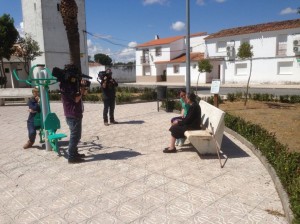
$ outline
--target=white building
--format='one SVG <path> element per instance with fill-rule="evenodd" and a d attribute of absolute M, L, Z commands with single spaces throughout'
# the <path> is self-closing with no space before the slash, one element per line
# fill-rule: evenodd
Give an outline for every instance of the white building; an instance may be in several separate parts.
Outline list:
<path fill-rule="evenodd" d="M 247 42 L 253 47 L 252 51 L 253 53 L 252 62 L 251 83 L 270 83 L 283 84 L 300 83 L 300 67 L 297 61 L 297 56 L 300 52 L 300 46 L 298 54 L 293 51 L 294 45 L 294 40 L 300 40 L 300 19 L 292 20 L 278 22 L 274 22 L 222 30 L 216 33 L 212 34 L 205 38 L 207 49 L 207 58 L 211 59 L 214 68 L 213 75 L 221 80 L 222 83 L 246 83 L 250 73 L 250 60 L 240 60 L 236 55 L 240 46 L 243 42 Z"/>
<path fill-rule="evenodd" d="M 136 82 L 156 82 L 163 81 L 180 83 L 185 81 L 186 72 L 185 59 L 186 45 L 184 36 L 178 36 L 166 38 L 158 38 L 156 35 L 156 39 L 137 46 L 136 49 Z M 204 38 L 206 33 L 199 33 L 191 35 L 190 45 L 191 47 L 191 79 L 196 80 L 198 76 L 197 64 L 200 59 L 204 57 L 205 46 L 204 43 Z"/>
<path fill-rule="evenodd" d="M 192 83 L 196 83 L 199 76 L 199 83 L 210 83 L 214 79 L 220 79 L 222 83 L 247 83 L 250 72 L 250 60 L 241 60 L 236 56 L 239 46 L 244 42 L 248 42 L 253 48 L 251 79 L 251 83 L 279 83 L 283 84 L 300 83 L 300 19 L 295 20 L 281 21 L 222 30 L 216 33 L 206 36 L 205 33 L 199 33 L 190 36 L 191 56 L 190 60 L 191 62 L 190 74 Z M 161 75 L 165 73 L 167 82 L 175 82 L 184 83 L 186 75 L 185 50 L 185 46 L 184 36 L 178 36 L 154 40 L 137 46 L 136 53 L 136 71 L 137 82 L 157 82 L 162 81 Z M 214 70 L 210 73 L 199 73 L 198 68 L 198 61 L 204 58 L 210 59 Z"/>
<path fill-rule="evenodd" d="M 65 64 L 70 63 L 69 47 L 65 27 L 63 23 L 60 11 L 60 0 L 53 0 L 49 1 L 41 0 L 22 0 L 22 8 L 24 27 L 24 31 L 32 35 L 33 39 L 39 43 L 40 49 L 45 53 L 32 62 L 32 65 L 43 64 L 52 71 L 53 67 L 63 68 Z M 80 37 L 81 67 L 84 74 L 88 74 L 88 62 L 87 43 L 85 30 L 86 30 L 85 1 L 86 0 L 76 0 L 78 8 L 78 25 Z"/>

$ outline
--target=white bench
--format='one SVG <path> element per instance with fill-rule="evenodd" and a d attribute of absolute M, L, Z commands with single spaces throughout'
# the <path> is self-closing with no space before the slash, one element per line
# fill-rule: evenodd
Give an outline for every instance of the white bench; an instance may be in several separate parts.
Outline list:
<path fill-rule="evenodd" d="M 217 147 L 219 151 L 222 143 L 222 142 L 225 125 L 224 118 L 225 112 L 201 99 L 199 104 L 201 108 L 201 130 L 191 130 L 184 133 L 187 138 L 193 146 L 197 149 L 200 154 L 218 154 Z"/>
<path fill-rule="evenodd" d="M 0 89 L 0 106 L 4 106 L 5 104 L 5 99 L 12 99 L 23 98 L 25 103 L 29 102 L 28 101 L 32 96 L 32 88 L 6 88 L 4 89 Z"/>

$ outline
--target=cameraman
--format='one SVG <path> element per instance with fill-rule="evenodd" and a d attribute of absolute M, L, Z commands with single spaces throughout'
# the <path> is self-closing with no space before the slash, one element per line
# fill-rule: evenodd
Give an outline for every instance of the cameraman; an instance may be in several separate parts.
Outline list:
<path fill-rule="evenodd" d="M 104 101 L 104 108 L 103 113 L 104 125 L 106 126 L 110 125 L 108 123 L 108 110 L 109 112 L 110 124 L 117 124 L 119 123 L 115 121 L 114 116 L 115 102 L 116 92 L 116 88 L 118 85 L 118 84 L 112 77 L 112 73 L 111 69 L 107 69 L 105 72 L 105 73 L 101 79 L 100 86 L 101 84 L 103 103 Z"/>
<path fill-rule="evenodd" d="M 84 108 L 83 106 L 82 95 L 86 95 L 87 91 L 85 85 L 86 87 L 86 80 L 79 79 L 78 83 L 64 82 L 60 82 L 61 97 L 62 101 L 67 124 L 68 124 L 70 132 L 70 137 L 68 149 L 68 163 L 79 163 L 84 161 L 85 154 L 79 154 L 77 146 L 81 138 L 82 130 L 82 121 Z M 68 64 L 70 65 L 65 65 L 65 72 L 75 73 L 79 72 L 76 66 L 72 64 Z"/>

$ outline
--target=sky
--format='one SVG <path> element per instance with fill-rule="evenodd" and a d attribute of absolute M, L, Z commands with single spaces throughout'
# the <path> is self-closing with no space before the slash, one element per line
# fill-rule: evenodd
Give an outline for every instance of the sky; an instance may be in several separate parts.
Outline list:
<path fill-rule="evenodd" d="M 126 62 L 135 60 L 135 47 L 139 44 L 147 42 L 154 39 L 156 34 L 161 38 L 182 35 L 186 35 L 186 23 L 187 19 L 186 12 L 186 0 L 86 0 L 86 21 L 88 34 L 87 39 L 89 55 L 93 58 L 94 54 L 100 53 L 109 55 L 113 60 L 113 62 Z M 280 21 L 300 18 L 300 14 L 297 14 L 297 8 L 300 7 L 300 0 L 190 0 L 190 33 L 206 32 L 210 34 L 224 29 L 242 26 L 252 25 L 269 22 Z M 9 14 L 14 18 L 15 26 L 21 33 L 22 29 L 22 17 L 21 0 L 0 0 L 0 16 L 5 13 Z"/>

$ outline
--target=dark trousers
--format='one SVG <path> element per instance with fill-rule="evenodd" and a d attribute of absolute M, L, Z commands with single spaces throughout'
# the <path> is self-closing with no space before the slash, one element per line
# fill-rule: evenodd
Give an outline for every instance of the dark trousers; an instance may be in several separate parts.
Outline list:
<path fill-rule="evenodd" d="M 29 120 L 27 122 L 28 135 L 30 142 L 34 143 L 36 138 L 36 129 L 34 125 L 34 122 Z"/>
<path fill-rule="evenodd" d="M 82 130 L 82 119 L 80 118 L 76 118 L 66 117 L 66 121 L 69 127 L 70 133 L 70 137 L 68 149 L 68 159 L 70 159 L 74 158 L 78 154 L 78 150 L 77 146 L 81 138 Z"/>
<path fill-rule="evenodd" d="M 108 122 L 108 111 L 109 113 L 110 122 L 112 122 L 114 121 L 114 116 L 115 102 L 115 98 L 109 98 L 102 101 L 104 102 L 104 106 L 103 115 L 104 122 Z"/>

